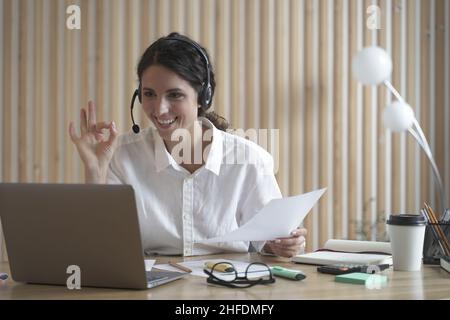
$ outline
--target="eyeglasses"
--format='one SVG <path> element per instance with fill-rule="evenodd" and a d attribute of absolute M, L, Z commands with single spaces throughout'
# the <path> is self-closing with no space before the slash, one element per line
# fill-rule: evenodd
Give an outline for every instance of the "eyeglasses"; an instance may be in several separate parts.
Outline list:
<path fill-rule="evenodd" d="M 212 266 L 211 270 L 205 269 L 203 270 L 208 276 L 207 281 L 208 283 L 226 286 L 232 288 L 247 288 L 259 284 L 267 284 L 274 283 L 275 279 L 269 266 L 263 263 L 257 262 L 252 263 L 247 266 L 244 272 L 238 272 L 234 265 L 228 262 L 218 262 Z"/>

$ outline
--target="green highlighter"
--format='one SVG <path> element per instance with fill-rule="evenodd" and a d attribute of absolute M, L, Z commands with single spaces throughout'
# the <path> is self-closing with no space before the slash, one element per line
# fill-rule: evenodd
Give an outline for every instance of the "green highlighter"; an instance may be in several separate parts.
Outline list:
<path fill-rule="evenodd" d="M 335 277 L 335 281 L 338 282 L 348 283 L 355 284 L 362 284 L 367 286 L 369 284 L 374 284 L 383 285 L 387 283 L 387 276 L 374 274 L 362 273 L 354 272 L 356 273 L 350 273 L 346 274 L 338 275 Z"/>
<path fill-rule="evenodd" d="M 289 269 L 278 266 L 272 266 L 271 269 L 272 273 L 276 276 L 282 277 L 293 280 L 302 280 L 306 278 L 306 275 L 302 272 L 298 270 Z"/>

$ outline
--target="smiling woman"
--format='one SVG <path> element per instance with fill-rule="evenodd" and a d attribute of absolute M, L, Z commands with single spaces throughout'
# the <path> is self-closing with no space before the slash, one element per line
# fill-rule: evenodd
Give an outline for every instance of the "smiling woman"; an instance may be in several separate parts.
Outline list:
<path fill-rule="evenodd" d="M 205 113 L 211 106 L 216 85 L 214 74 L 207 51 L 197 43 L 188 38 L 177 33 L 171 33 L 168 37 L 164 37 L 153 43 L 143 54 L 137 68 L 137 72 L 140 83 L 140 87 L 145 84 L 148 68 L 155 65 L 164 67 L 174 72 L 177 76 L 185 81 L 185 85 L 189 85 L 194 91 L 196 95 L 196 102 L 190 101 L 198 107 L 198 116 L 204 116 L 210 120 L 216 127 L 222 130 L 226 130 L 229 126 L 228 122 L 222 117 L 213 112 Z M 182 89 L 178 97 L 181 97 Z M 181 52 L 185 53 L 182 55 L 178 54 Z"/>
<path fill-rule="evenodd" d="M 282 196 L 273 172 L 274 165 L 272 156 L 257 144 L 225 131 L 228 125 L 225 119 L 212 112 L 206 112 L 212 103 L 215 87 L 214 75 L 206 50 L 192 40 L 175 32 L 161 38 L 145 50 L 138 64 L 137 71 L 139 86 L 134 95 L 132 103 L 137 96 L 144 111 L 154 128 L 136 129 L 119 137 L 114 123 L 97 122 L 94 103 L 89 102 L 88 110 L 81 109 L 81 136 L 77 136 L 72 122 L 69 129 L 71 138 L 78 150 L 85 167 L 86 183 L 131 184 L 135 191 L 143 246 L 148 254 L 182 254 L 186 256 L 216 253 L 224 251 L 248 252 L 250 248 L 250 242 L 234 242 L 209 245 L 201 244 L 196 241 L 229 233 L 249 220 L 272 199 Z M 264 250 L 281 256 L 290 257 L 298 253 L 307 231 L 297 229 L 291 234 L 270 242 L 252 242 L 252 247 L 258 251 Z M 230 163 L 225 160 L 233 153 L 249 155 L 246 163 Z M 185 142 L 190 156 L 175 154 L 181 150 L 175 147 Z M 197 160 L 195 150 L 201 150 L 201 156 Z M 105 130 L 109 130 L 109 137 L 105 137 Z"/>

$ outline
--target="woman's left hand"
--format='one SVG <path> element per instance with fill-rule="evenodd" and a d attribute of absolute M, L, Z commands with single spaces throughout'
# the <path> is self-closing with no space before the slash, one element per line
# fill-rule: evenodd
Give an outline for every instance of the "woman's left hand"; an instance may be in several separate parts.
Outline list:
<path fill-rule="evenodd" d="M 264 249 L 267 253 L 272 253 L 278 256 L 290 258 L 296 255 L 300 252 L 301 247 L 304 246 L 305 241 L 305 237 L 307 233 L 307 230 L 298 228 L 291 232 L 291 237 L 286 237 L 278 238 L 274 240 L 266 242 Z"/>

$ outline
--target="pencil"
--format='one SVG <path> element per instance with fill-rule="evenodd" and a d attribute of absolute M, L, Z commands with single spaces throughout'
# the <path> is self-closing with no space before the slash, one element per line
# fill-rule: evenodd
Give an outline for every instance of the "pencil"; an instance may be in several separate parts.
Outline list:
<path fill-rule="evenodd" d="M 431 213 L 431 215 L 437 227 L 437 229 L 447 250 L 447 253 L 445 254 L 449 255 L 450 253 L 450 245 L 446 237 L 446 236 L 442 230 L 442 229 L 440 226 L 436 216 L 432 208 L 428 205 L 427 206 L 429 210 L 429 213 Z"/>
<path fill-rule="evenodd" d="M 450 246 L 445 235 L 440 227 L 436 217 L 433 210 L 432 209 L 427 203 L 424 203 L 425 207 L 425 211 L 428 213 L 429 219 L 430 220 L 431 220 L 432 225 L 436 231 L 440 238 L 444 248 L 444 254 L 449 255 L 450 255 Z"/>
<path fill-rule="evenodd" d="M 443 235 L 438 225 L 438 223 L 431 208 L 428 204 L 424 203 L 425 207 L 425 211 L 427 212 L 430 222 L 431 221 L 433 229 L 434 229 L 437 234 L 439 238 L 441 243 L 443 244 L 444 250 L 444 254 L 448 255 L 449 254 L 449 250 L 448 243 L 446 243 L 446 239 Z"/>
<path fill-rule="evenodd" d="M 446 253 L 446 251 L 443 244 L 442 243 L 440 237 L 435 229 L 435 227 L 432 223 L 431 219 L 428 214 L 428 213 L 425 209 L 421 209 L 421 213 L 425 216 L 429 224 L 430 229 L 434 237 L 440 248 L 443 253 Z"/>
<path fill-rule="evenodd" d="M 169 261 L 169 265 L 170 265 L 181 270 L 185 272 L 190 273 L 192 272 L 192 270 L 186 267 L 174 262 Z"/>

